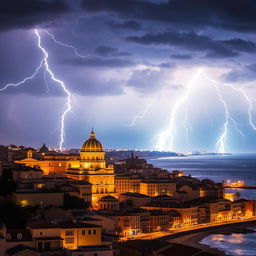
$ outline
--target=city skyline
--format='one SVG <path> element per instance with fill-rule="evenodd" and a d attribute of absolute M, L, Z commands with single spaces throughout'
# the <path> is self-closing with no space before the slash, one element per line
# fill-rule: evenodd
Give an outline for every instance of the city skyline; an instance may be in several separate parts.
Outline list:
<path fill-rule="evenodd" d="M 242 4 L 230 1 L 214 4 L 210 1 L 141 1 L 112 0 L 105 4 L 103 0 L 91 1 L 36 1 L 26 1 L 21 5 L 18 0 L 1 3 L 3 19 L 0 29 L 1 37 L 0 41 L 1 57 L 0 64 L 2 72 L 0 87 L 1 144 L 21 144 L 38 147 L 44 142 L 51 147 L 59 147 L 61 138 L 61 131 L 65 133 L 63 147 L 80 148 L 80 142 L 84 140 L 93 126 L 105 148 L 151 149 L 166 150 L 178 152 L 196 151 L 225 152 L 256 152 L 255 105 L 255 84 L 256 73 L 254 57 L 256 50 L 254 30 L 256 21 L 254 15 L 255 5 L 252 1 Z M 49 70 L 44 66 L 32 79 L 21 85 L 5 87 L 9 83 L 15 84 L 33 75 L 43 58 L 42 49 L 38 45 L 39 35 L 41 40 L 41 45 L 48 53 Z M 66 91 L 57 85 L 49 71 L 66 86 Z M 71 95 L 71 112 L 67 108 L 67 90 Z M 65 119 L 61 119 L 67 109 Z M 60 124 L 64 120 L 65 128 Z M 195 75 L 203 70 L 197 78 Z"/>

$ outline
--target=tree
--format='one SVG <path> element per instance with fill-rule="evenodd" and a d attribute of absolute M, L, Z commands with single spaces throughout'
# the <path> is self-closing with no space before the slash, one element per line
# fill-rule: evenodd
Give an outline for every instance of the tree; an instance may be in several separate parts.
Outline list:
<path fill-rule="evenodd" d="M 0 205 L 0 223 L 4 223 L 6 226 L 6 227 L 10 229 L 25 228 L 27 222 L 28 216 L 28 215 L 25 210 L 20 206 L 15 204 L 11 201 L 7 201 Z"/>
<path fill-rule="evenodd" d="M 3 180 L 5 179 L 0 179 L 0 195 L 8 195 L 12 194 L 15 190 L 16 185 L 15 182 L 11 181 Z"/>
<path fill-rule="evenodd" d="M 64 209 L 85 209 L 89 208 L 89 203 L 86 202 L 82 199 L 75 196 L 72 196 L 68 194 L 65 194 L 64 197 Z"/>

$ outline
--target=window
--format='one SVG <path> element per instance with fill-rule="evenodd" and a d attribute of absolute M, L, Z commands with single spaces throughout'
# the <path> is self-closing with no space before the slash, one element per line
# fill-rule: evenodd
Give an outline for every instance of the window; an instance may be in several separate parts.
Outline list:
<path fill-rule="evenodd" d="M 43 248 L 43 243 L 42 242 L 38 242 L 38 249 L 40 252 Z"/>
<path fill-rule="evenodd" d="M 93 234 L 96 234 L 96 230 L 93 230 Z"/>
<path fill-rule="evenodd" d="M 20 233 L 17 234 L 17 239 L 20 240 L 22 239 L 22 234 Z"/>
<path fill-rule="evenodd" d="M 85 235 L 85 230 L 82 230 L 82 235 Z"/>
<path fill-rule="evenodd" d="M 51 245 L 49 241 L 48 241 L 46 242 L 45 243 L 45 249 L 48 250 L 52 247 L 49 245 Z"/>
<path fill-rule="evenodd" d="M 91 235 L 92 231 L 93 230 L 88 230 L 88 235 Z"/>
<path fill-rule="evenodd" d="M 73 231 L 66 231 L 66 236 L 73 236 Z"/>
<path fill-rule="evenodd" d="M 40 232 L 40 236 L 44 235 L 43 234 L 43 232 Z"/>
<path fill-rule="evenodd" d="M 7 235 L 6 236 L 8 240 L 11 239 L 11 234 L 7 233 Z"/>
<path fill-rule="evenodd" d="M 74 238 L 72 237 L 67 238 L 65 240 L 66 244 L 70 244 L 74 243 Z"/>

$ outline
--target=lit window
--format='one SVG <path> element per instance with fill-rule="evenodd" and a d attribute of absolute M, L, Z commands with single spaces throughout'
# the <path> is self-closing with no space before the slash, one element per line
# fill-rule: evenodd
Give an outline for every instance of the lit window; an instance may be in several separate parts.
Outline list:
<path fill-rule="evenodd" d="M 70 244 L 74 243 L 74 238 L 72 237 L 68 237 L 70 238 L 66 238 L 65 241 L 66 244 Z"/>
<path fill-rule="evenodd" d="M 20 240 L 22 239 L 22 234 L 20 233 L 17 234 L 17 239 Z"/>
<path fill-rule="evenodd" d="M 7 233 L 7 235 L 6 236 L 8 240 L 11 239 L 11 234 Z"/>
<path fill-rule="evenodd" d="M 22 200 L 21 199 L 20 204 L 22 207 L 28 206 L 28 201 L 26 200 Z"/>
<path fill-rule="evenodd" d="M 66 236 L 73 236 L 73 231 L 66 231 Z"/>
<path fill-rule="evenodd" d="M 44 184 L 37 184 L 37 188 L 43 188 L 44 186 Z"/>

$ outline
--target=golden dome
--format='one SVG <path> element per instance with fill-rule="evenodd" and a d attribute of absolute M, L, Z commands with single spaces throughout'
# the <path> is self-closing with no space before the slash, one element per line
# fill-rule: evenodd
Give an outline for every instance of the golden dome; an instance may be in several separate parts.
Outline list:
<path fill-rule="evenodd" d="M 82 144 L 81 152 L 103 152 L 103 148 L 101 143 L 95 138 L 95 134 L 93 130 L 92 130 L 90 134 L 90 138 L 86 141 L 85 141 L 83 145 Z"/>

